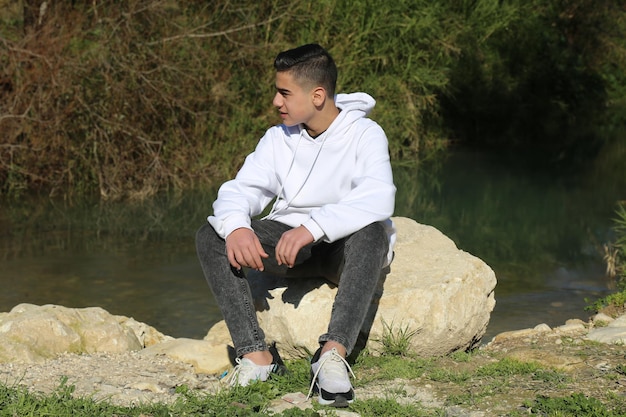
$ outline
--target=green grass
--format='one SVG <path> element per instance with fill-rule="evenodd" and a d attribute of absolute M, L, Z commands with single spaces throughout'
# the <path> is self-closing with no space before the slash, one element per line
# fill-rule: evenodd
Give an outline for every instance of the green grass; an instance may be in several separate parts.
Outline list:
<path fill-rule="evenodd" d="M 538 381 L 539 386 L 554 388 L 569 383 L 567 375 L 532 362 L 525 362 L 507 358 L 486 357 L 482 354 L 456 353 L 445 357 L 428 359 L 406 356 L 372 356 L 366 353 L 359 357 L 353 368 L 359 377 L 354 382 L 356 388 L 371 387 L 384 382 L 394 381 L 390 388 L 380 389 L 373 398 L 357 399 L 348 409 L 364 417 L 445 416 L 449 412 L 448 407 L 457 406 L 470 409 L 484 401 L 492 401 L 499 396 L 518 391 L 520 381 Z M 173 404 L 149 404 L 126 407 L 75 396 L 73 387 L 63 379 L 55 392 L 47 395 L 29 393 L 25 387 L 0 385 L 0 417 L 29 416 L 134 416 L 141 417 L 176 416 L 260 416 L 269 415 L 286 417 L 336 415 L 334 409 L 321 406 L 313 401 L 313 408 L 302 410 L 295 408 L 276 414 L 269 410 L 270 402 L 289 392 L 309 392 L 309 362 L 305 359 L 287 361 L 290 372 L 284 376 L 276 376 L 266 383 L 255 383 L 248 386 L 222 390 L 212 394 L 191 390 L 185 386 L 177 387 L 178 398 Z M 520 407 L 526 407 L 525 415 L 530 413 L 548 416 L 619 416 L 605 402 L 611 400 L 609 393 L 603 400 L 579 394 L 549 397 L 541 394 L 541 388 L 535 397 L 516 405 L 509 415 L 515 416 Z M 413 397 L 411 390 L 431 384 L 443 387 L 445 407 L 425 404 Z M 614 397 L 617 410 L 624 401 Z M 615 372 L 622 376 L 626 372 L 622 366 Z M 475 365 L 482 358 L 482 365 Z"/>
<path fill-rule="evenodd" d="M 381 345 L 381 353 L 384 357 L 385 355 L 398 356 L 405 356 L 409 355 L 411 345 L 411 341 L 415 335 L 419 333 L 419 329 L 411 329 L 407 326 L 402 326 L 394 325 L 394 323 L 388 323 L 384 320 L 382 320 L 382 334 L 379 340 L 377 340 Z"/>
<path fill-rule="evenodd" d="M 576 393 L 566 397 L 552 398 L 540 396 L 535 400 L 526 404 L 533 414 L 545 416 L 563 417 L 567 416 L 576 417 L 617 417 L 624 414 L 616 414 L 608 409 L 598 400 L 594 398 L 590 398 L 581 393 Z"/>
<path fill-rule="evenodd" d="M 362 416 L 384 416 L 407 417 L 445 416 L 446 414 L 441 410 L 432 410 L 416 405 L 399 403 L 397 398 L 391 397 L 386 398 L 372 399 L 356 403 L 357 404 L 350 408 Z"/>
<path fill-rule="evenodd" d="M 384 356 L 378 357 L 363 355 L 358 358 L 355 368 L 360 370 L 359 379 L 355 381 L 355 386 L 365 385 L 373 381 L 382 380 L 391 380 L 395 378 L 409 379 L 410 380 L 419 378 L 434 366 L 432 359 L 412 358 Z"/>

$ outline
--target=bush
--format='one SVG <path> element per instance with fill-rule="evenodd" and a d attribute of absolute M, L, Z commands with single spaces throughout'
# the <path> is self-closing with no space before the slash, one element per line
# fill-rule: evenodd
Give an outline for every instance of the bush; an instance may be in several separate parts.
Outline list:
<path fill-rule="evenodd" d="M 532 147 L 551 164 L 562 160 L 581 159 L 588 160 L 607 140 L 606 132 L 597 127 L 609 124 L 606 119 L 624 119 L 623 93 L 626 82 L 623 71 L 626 55 L 624 8 L 620 0 L 534 0 L 503 2 L 482 0 L 477 7 L 466 7 L 470 2 L 458 2 L 465 6 L 467 34 L 460 42 L 464 51 L 451 72 L 452 94 L 445 97 L 444 106 L 448 121 L 458 137 L 475 145 L 517 149 Z"/>
<path fill-rule="evenodd" d="M 618 278 L 618 287 L 626 293 L 626 202 L 621 202 L 618 207 L 616 212 L 617 216 L 614 220 L 614 230 L 616 235 L 614 247 L 614 251 L 606 258 L 609 263 L 613 273 Z"/>
<path fill-rule="evenodd" d="M 267 127 L 278 121 L 271 105 L 273 93 L 273 58 L 277 52 L 306 42 L 318 42 L 328 47 L 340 66 L 340 91 L 365 90 L 380 100 L 376 115 L 390 135 L 393 158 L 416 158 L 423 146 L 438 147 L 443 137 L 426 133 L 425 116 L 437 112 L 433 89 L 446 87 L 443 27 L 434 27 L 440 10 L 422 0 L 421 12 L 412 12 L 410 1 L 383 6 L 374 1 L 297 3 L 277 6 L 272 2 L 250 2 L 242 6 L 223 0 L 212 2 L 188 2 L 136 0 L 120 4 L 111 0 L 50 9 L 42 24 L 23 33 L 19 26 L 4 26 L 13 32 L 1 41 L 2 83 L 0 169 L 1 193 L 18 194 L 23 190 L 42 189 L 55 193 L 99 193 L 103 198 L 144 197 L 166 189 L 182 189 L 223 180 L 233 174 Z M 359 19 L 343 19 L 358 14 Z"/>
<path fill-rule="evenodd" d="M 379 101 L 372 115 L 387 131 L 393 161 L 415 162 L 445 148 L 452 130 L 456 138 L 490 137 L 509 143 L 513 131 L 527 134 L 518 136 L 532 144 L 546 132 L 554 134 L 549 142 L 560 150 L 573 139 L 594 145 L 582 127 L 594 124 L 601 108 L 621 105 L 625 86 L 624 11 L 617 0 L 603 0 L 598 6 L 590 0 L 476 1 L 431 2 L 426 0 L 355 0 L 278 3 L 267 0 L 253 2 L 148 0 L 81 2 L 54 2 L 42 16 L 37 15 L 39 0 L 24 0 L 28 7 L 21 18 L 1 17 L 0 26 L 0 194 L 11 195 L 38 189 L 54 194 L 98 194 L 103 198 L 142 198 L 163 190 L 179 190 L 218 183 L 233 175 L 268 126 L 279 122 L 270 102 L 274 93 L 272 60 L 279 51 L 313 41 L 328 47 L 340 70 L 338 92 L 367 91 Z M 626 122 L 626 117 L 614 117 L 611 122 Z"/>
<path fill-rule="evenodd" d="M 617 216 L 614 220 L 615 241 L 604 246 L 605 254 L 604 258 L 607 268 L 606 267 L 607 276 L 616 280 L 616 292 L 592 302 L 586 308 L 586 310 L 596 312 L 602 311 L 613 316 L 618 316 L 624 313 L 626 306 L 626 203 L 620 202 L 616 212 Z"/>

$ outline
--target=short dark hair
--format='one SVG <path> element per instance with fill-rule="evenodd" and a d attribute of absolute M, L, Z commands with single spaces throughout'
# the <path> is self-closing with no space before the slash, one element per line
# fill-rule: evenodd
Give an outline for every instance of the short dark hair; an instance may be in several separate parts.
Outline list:
<path fill-rule="evenodd" d="M 328 96 L 334 97 L 337 79 L 337 69 L 334 61 L 330 54 L 322 47 L 317 44 L 308 44 L 279 53 L 275 59 L 274 66 L 277 72 L 290 71 L 295 79 L 300 83 L 309 84 L 314 84 L 325 89 Z"/>

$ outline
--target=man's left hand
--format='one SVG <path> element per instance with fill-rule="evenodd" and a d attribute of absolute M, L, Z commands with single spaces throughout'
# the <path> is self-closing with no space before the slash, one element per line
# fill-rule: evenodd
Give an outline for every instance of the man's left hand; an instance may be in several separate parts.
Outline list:
<path fill-rule="evenodd" d="M 283 233 L 275 248 L 276 258 L 278 265 L 287 265 L 290 269 L 294 266 L 297 254 L 306 245 L 314 241 L 313 235 L 303 225 Z"/>

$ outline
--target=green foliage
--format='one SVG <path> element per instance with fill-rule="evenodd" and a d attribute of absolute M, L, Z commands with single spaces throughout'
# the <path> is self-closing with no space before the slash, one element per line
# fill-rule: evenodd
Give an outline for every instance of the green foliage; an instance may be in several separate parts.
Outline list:
<path fill-rule="evenodd" d="M 476 372 L 478 376 L 486 376 L 497 377 L 506 376 L 525 375 L 529 375 L 534 373 L 541 368 L 537 363 L 531 362 L 524 362 L 509 358 L 505 358 L 497 362 L 481 367 Z"/>
<path fill-rule="evenodd" d="M 97 402 L 93 400 L 73 397 L 74 386 L 67 385 L 67 379 L 62 379 L 57 390 L 49 395 L 36 395 L 28 392 L 26 388 L 20 387 L 8 387 L 0 384 L 0 417 L 25 416 L 66 416 L 89 417 L 99 415 L 114 415 L 137 416 L 142 415 L 142 410 L 116 406 L 105 402 Z M 165 406 L 161 405 L 144 406 L 143 412 L 148 413 L 156 417 L 169 415 Z"/>
<path fill-rule="evenodd" d="M 568 397 L 556 398 L 552 398 L 544 396 L 540 396 L 532 402 L 526 404 L 532 414 L 539 414 L 544 416 L 581 417 L 616 417 L 624 414 L 616 414 L 609 410 L 598 400 L 592 397 L 588 397 L 581 393 L 575 393 Z"/>
<path fill-rule="evenodd" d="M 447 369 L 435 368 L 427 374 L 431 380 L 439 382 L 448 382 L 458 384 L 468 383 L 477 379 L 482 381 L 476 389 L 468 389 L 465 393 L 450 395 L 447 399 L 448 404 L 472 404 L 481 399 L 505 391 L 511 380 L 517 380 L 523 377 L 527 377 L 557 386 L 567 382 L 567 375 L 550 369 L 543 369 L 539 364 L 532 362 L 524 362 L 513 359 L 507 357 L 498 361 L 479 367 L 473 371 L 455 371 Z"/>
<path fill-rule="evenodd" d="M 607 265 L 607 275 L 615 278 L 616 282 L 617 292 L 608 295 L 590 303 L 586 308 L 587 311 L 599 312 L 607 307 L 617 312 L 622 312 L 626 303 L 626 203 L 620 202 L 616 211 L 617 216 L 614 220 L 613 229 L 615 233 L 615 242 L 605 246 L 605 261 Z"/>
<path fill-rule="evenodd" d="M 615 268 L 616 272 L 619 276 L 620 282 L 620 288 L 626 290 L 626 202 L 623 202 L 618 205 L 617 216 L 614 221 L 614 230 L 616 234 L 616 240 L 615 244 L 617 251 L 615 262 Z"/>
<path fill-rule="evenodd" d="M 446 97 L 444 107 L 449 121 L 453 126 L 456 135 L 471 142 L 509 148 L 529 145 L 545 153 L 551 163 L 564 156 L 586 158 L 606 139 L 598 135 L 594 127 L 605 123 L 609 106 L 617 114 L 624 114 L 624 105 L 613 98 L 623 92 L 624 80 L 623 70 L 618 76 L 613 70 L 619 67 L 623 68 L 625 47 L 624 36 L 626 29 L 621 2 L 616 0 L 570 0 L 566 1 L 534 0 L 503 2 L 491 1 L 463 2 L 468 31 L 461 44 L 465 52 L 452 70 L 451 79 L 453 94 Z"/>
<path fill-rule="evenodd" d="M 310 361 L 307 359 L 301 359 L 297 360 L 290 360 L 285 363 L 289 371 L 286 375 L 280 376 L 276 375 L 272 375 L 272 382 L 281 393 L 296 392 L 308 392 L 310 385 Z"/>
<path fill-rule="evenodd" d="M 476 390 L 469 390 L 463 393 L 449 395 L 446 400 L 446 404 L 460 405 L 467 404 L 475 404 L 480 402 L 481 400 L 502 392 L 506 387 L 494 381 L 491 381 L 486 384 L 481 386 Z"/>
<path fill-rule="evenodd" d="M 97 402 L 88 398 L 77 398 L 73 396 L 74 387 L 67 384 L 67 380 L 63 379 L 56 391 L 49 395 L 37 395 L 28 392 L 26 388 L 0 385 L 0 417 L 27 416 L 80 416 L 88 417 L 104 415 L 133 416 L 206 416 L 248 416 L 269 415 L 266 411 L 269 401 L 283 394 L 286 387 L 280 383 L 256 383 L 249 386 L 225 390 L 210 395 L 197 391 L 193 391 L 184 386 L 176 388 L 180 398 L 172 404 L 149 404 L 130 407 L 116 406 L 108 402 Z M 313 410 L 290 410 L 280 415 L 293 417 L 300 416 L 318 416 Z"/>
<path fill-rule="evenodd" d="M 376 417 L 380 416 L 397 417 L 415 417 L 438 416 L 443 414 L 436 410 L 430 410 L 415 404 L 400 404 L 396 398 L 390 397 L 392 398 L 375 398 L 357 402 L 349 408 L 363 417 Z"/>
<path fill-rule="evenodd" d="M 533 379 L 556 384 L 564 383 L 568 378 L 564 374 L 555 370 L 542 368 L 540 364 L 533 362 L 528 362 L 520 361 L 510 358 L 505 358 L 501 360 L 478 368 L 475 373 L 476 376 L 482 378 L 486 377 L 491 378 L 508 378 L 518 376 L 529 376 Z"/>
<path fill-rule="evenodd" d="M 455 351 L 449 355 L 451 359 L 455 360 L 456 362 L 460 362 L 465 363 L 470 362 L 474 354 L 473 352 L 459 351 Z"/>
<path fill-rule="evenodd" d="M 608 307 L 613 307 L 617 308 L 621 310 L 626 303 L 626 289 L 618 292 L 610 294 L 607 296 L 592 302 L 584 309 L 587 311 L 598 312 Z M 588 302 L 591 300 L 585 300 Z"/>
<path fill-rule="evenodd" d="M 396 378 L 402 378 L 410 380 L 416 379 L 424 375 L 428 370 L 432 369 L 433 362 L 427 359 L 415 358 L 408 359 L 404 357 L 396 356 L 383 356 L 377 357 L 361 354 L 357 360 L 357 365 L 360 372 L 359 379 L 354 382 L 357 386 L 365 384 L 374 380 L 384 380 Z"/>
<path fill-rule="evenodd" d="M 319 42 L 329 48 L 340 68 L 340 91 L 366 90 L 380 101 L 374 116 L 387 129 L 392 157 L 416 158 L 423 148 L 438 148 L 444 137 L 427 128 L 427 122 L 438 110 L 433 90 L 445 89 L 446 47 L 451 35 L 438 24 L 443 10 L 423 0 L 419 6 L 424 12 L 414 12 L 414 2 L 379 3 L 373 0 L 284 4 L 271 0 L 242 5 L 223 0 L 208 3 L 146 0 L 135 0 L 121 5 L 111 0 L 53 8 L 41 26 L 23 33 L 18 28 L 4 27 L 12 36 L 2 39 L 0 80 L 6 80 L 1 108 L 0 178 L 4 194 L 16 194 L 38 188 L 54 193 L 98 194 L 103 198 L 143 198 L 164 190 L 177 190 L 219 182 L 233 175 L 268 126 L 279 122 L 271 105 L 273 93 L 273 59 L 277 52 L 307 42 Z M 344 19 L 348 14 L 359 18 Z"/>
<path fill-rule="evenodd" d="M 297 408 L 291 408 L 286 410 L 280 414 L 283 417 L 320 417 L 328 415 L 332 417 L 333 413 L 328 413 L 322 414 L 315 410 L 310 408 L 304 410 Z"/>
<path fill-rule="evenodd" d="M 186 386 L 176 387 L 178 399 L 170 404 L 141 404 L 130 407 L 112 405 L 108 402 L 76 397 L 73 386 L 67 384 L 67 379 L 61 379 L 58 389 L 47 395 L 30 393 L 25 387 L 10 387 L 0 384 L 0 417 L 27 416 L 136 416 L 249 416 L 270 415 L 288 417 L 313 417 L 325 415 L 336 415 L 336 410 L 322 407 L 315 403 L 312 408 L 301 410 L 296 407 L 280 413 L 273 413 L 268 409 L 270 402 L 289 392 L 308 392 L 309 359 L 300 359 L 287 362 L 290 372 L 284 376 L 273 376 L 268 382 L 254 383 L 246 387 L 225 388 L 211 393 L 191 389 Z M 535 364 L 506 359 L 468 371 L 444 371 L 450 368 L 437 359 L 404 358 L 397 356 L 372 357 L 368 355 L 360 355 L 354 368 L 359 377 L 356 381 L 358 387 L 374 381 L 396 381 L 400 378 L 406 382 L 407 390 L 400 386 L 383 392 L 370 398 L 360 398 L 350 405 L 349 411 L 357 413 L 362 416 L 439 416 L 448 415 L 450 409 L 423 405 L 414 396 L 408 388 L 422 383 L 419 379 L 428 369 L 428 376 L 437 375 L 442 377 L 429 380 L 443 383 L 446 404 L 472 405 L 500 394 L 519 389 L 520 384 L 509 388 L 509 381 L 517 381 L 529 376 L 537 376 L 545 371 Z M 549 416 L 592 416 L 611 417 L 623 415 L 623 401 L 617 400 L 610 403 L 612 410 L 597 399 L 578 394 L 562 398 L 541 396 L 524 404 L 528 408 L 527 413 Z M 549 385 L 553 389 L 558 387 L 553 379 L 540 377 L 541 386 Z M 621 366 L 617 371 L 621 375 L 625 374 Z M 459 359 L 465 364 L 466 355 Z M 402 371 L 402 363 L 405 368 L 413 371 Z M 443 363 L 451 364 L 446 358 Z M 518 415 L 514 410 L 511 415 Z"/>
<path fill-rule="evenodd" d="M 441 382 L 462 383 L 467 381 L 472 377 L 471 373 L 464 371 L 453 371 L 446 369 L 441 369 L 437 368 L 432 370 L 428 374 L 428 378 L 433 381 Z"/>
<path fill-rule="evenodd" d="M 426 160 L 435 151 L 444 149 L 452 131 L 457 138 L 511 143 L 512 138 L 561 150 L 579 144 L 596 145 L 591 131 L 599 120 L 604 127 L 626 121 L 622 111 L 606 117 L 601 110 L 623 108 L 626 78 L 625 18 L 617 0 L 544 0 L 502 2 L 494 0 L 435 2 L 421 0 L 382 2 L 378 0 L 298 2 L 287 3 L 268 0 L 258 2 L 133 0 L 122 4 L 112 0 L 73 3 L 51 7 L 41 25 L 24 28 L 12 17 L 0 21 L 0 114 L 0 193 L 16 195 L 38 189 L 61 194 L 95 194 L 105 198 L 143 198 L 164 190 L 180 190 L 202 185 L 214 185 L 233 175 L 266 128 L 278 121 L 270 103 L 273 95 L 272 59 L 280 51 L 306 42 L 318 42 L 330 49 L 340 69 L 339 91 L 367 91 L 379 101 L 372 115 L 387 131 L 394 161 Z"/>
<path fill-rule="evenodd" d="M 419 329 L 412 330 L 407 326 L 396 326 L 392 323 L 388 323 L 384 320 L 382 320 L 382 334 L 379 340 L 375 340 L 381 345 L 381 355 L 404 356 L 409 355 L 412 339 L 419 331 Z"/>

